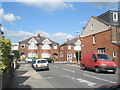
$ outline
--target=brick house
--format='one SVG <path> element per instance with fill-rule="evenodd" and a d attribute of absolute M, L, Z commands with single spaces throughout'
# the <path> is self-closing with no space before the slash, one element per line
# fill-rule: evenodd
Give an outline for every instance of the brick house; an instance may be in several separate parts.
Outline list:
<path fill-rule="evenodd" d="M 80 46 L 81 44 L 80 37 L 78 41 L 78 36 L 74 38 L 70 40 L 69 40 L 63 44 L 61 45 L 60 46 L 60 54 L 59 59 L 62 61 L 75 61 L 76 59 L 75 51 L 76 52 L 78 52 L 78 50 L 81 51 L 81 46 Z"/>
<path fill-rule="evenodd" d="M 120 11 L 114 11 L 110 10 L 98 16 L 92 16 L 85 27 L 84 26 L 83 31 L 81 35 L 82 39 L 81 44 L 82 44 L 82 48 L 81 48 L 82 53 L 93 53 L 91 52 L 95 53 L 97 52 L 104 53 L 108 53 L 115 61 L 118 67 L 118 65 L 119 65 L 119 66 L 120 68 L 120 64 L 119 64 L 118 63 L 118 60 L 120 60 Z"/>
<path fill-rule="evenodd" d="M 34 57 L 49 58 L 55 56 L 57 58 L 58 57 L 59 49 L 59 44 L 58 43 L 47 38 L 42 36 L 41 37 L 39 33 L 37 36 L 33 36 L 29 38 L 19 42 L 19 51 L 20 55 L 25 55 L 27 57 Z"/>
<path fill-rule="evenodd" d="M 18 50 L 19 44 L 20 43 L 14 43 L 12 42 L 11 48 L 11 52 L 14 50 Z"/>

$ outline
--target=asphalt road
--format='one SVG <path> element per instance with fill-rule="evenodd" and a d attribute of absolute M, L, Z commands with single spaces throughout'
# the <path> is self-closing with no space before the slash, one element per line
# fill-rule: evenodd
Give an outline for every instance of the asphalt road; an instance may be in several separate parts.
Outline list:
<path fill-rule="evenodd" d="M 50 70 L 44 70 L 38 71 L 36 72 L 42 76 L 42 78 L 46 79 L 46 81 L 47 81 L 55 88 L 94 88 L 105 85 L 117 83 L 118 81 L 118 74 L 116 73 L 117 74 L 107 73 L 95 73 L 94 71 L 88 70 L 90 71 L 85 70 L 81 70 L 77 65 L 68 63 L 51 63 L 49 64 Z"/>

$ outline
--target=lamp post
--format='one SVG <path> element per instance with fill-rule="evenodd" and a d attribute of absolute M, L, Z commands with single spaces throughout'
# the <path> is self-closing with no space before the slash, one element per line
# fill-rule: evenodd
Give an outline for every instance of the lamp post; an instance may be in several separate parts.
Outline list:
<path fill-rule="evenodd" d="M 78 67 L 80 64 L 79 53 L 79 42 L 77 43 L 78 49 Z M 79 40 L 79 33 L 81 32 L 77 31 L 75 32 L 78 33 L 78 42 Z"/>

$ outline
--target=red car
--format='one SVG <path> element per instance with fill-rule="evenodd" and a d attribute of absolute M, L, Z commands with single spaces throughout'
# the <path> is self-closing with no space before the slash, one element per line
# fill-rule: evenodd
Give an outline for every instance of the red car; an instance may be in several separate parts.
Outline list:
<path fill-rule="evenodd" d="M 101 86 L 95 89 L 96 90 L 120 90 L 120 83 L 115 83 L 117 84 L 113 84 L 102 86 Z"/>
<path fill-rule="evenodd" d="M 95 70 L 96 73 L 103 71 L 105 71 L 115 73 L 116 71 L 116 65 L 112 58 L 107 54 L 103 53 L 82 53 L 80 66 L 81 66 L 82 69 L 87 69 L 87 68 Z"/>

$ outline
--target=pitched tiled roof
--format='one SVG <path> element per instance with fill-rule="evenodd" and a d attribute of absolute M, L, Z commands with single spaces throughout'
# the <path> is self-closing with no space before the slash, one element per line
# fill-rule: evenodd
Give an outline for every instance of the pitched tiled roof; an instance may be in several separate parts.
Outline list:
<path fill-rule="evenodd" d="M 101 22 L 109 26 L 110 24 L 111 26 L 111 24 L 102 19 L 97 16 L 92 16 L 92 17 Z"/>
<path fill-rule="evenodd" d="M 110 17 L 111 13 L 116 12 L 120 13 L 120 11 L 114 11 L 110 10 L 98 16 L 92 16 L 92 17 L 101 22 L 109 26 L 111 26 L 120 27 L 120 24 L 118 20 L 118 23 L 115 24 L 112 22 L 110 20 L 112 17 Z M 109 20 L 107 20 L 104 18 L 101 17 L 105 17 L 103 16 L 107 14 L 109 14 L 109 16 L 105 18 L 108 18 Z M 119 13 L 118 15 L 120 15 Z"/>
<path fill-rule="evenodd" d="M 70 40 L 69 40 L 60 46 L 67 45 L 73 45 L 77 42 L 78 38 L 76 37 L 74 38 Z"/>
<path fill-rule="evenodd" d="M 40 44 L 42 44 L 42 43 L 46 38 L 41 36 L 39 39 L 37 36 L 33 36 L 33 37 L 31 37 L 22 41 L 18 42 L 21 43 L 27 43 L 33 38 Z M 47 38 L 52 44 L 60 44 L 56 42 Z"/>

